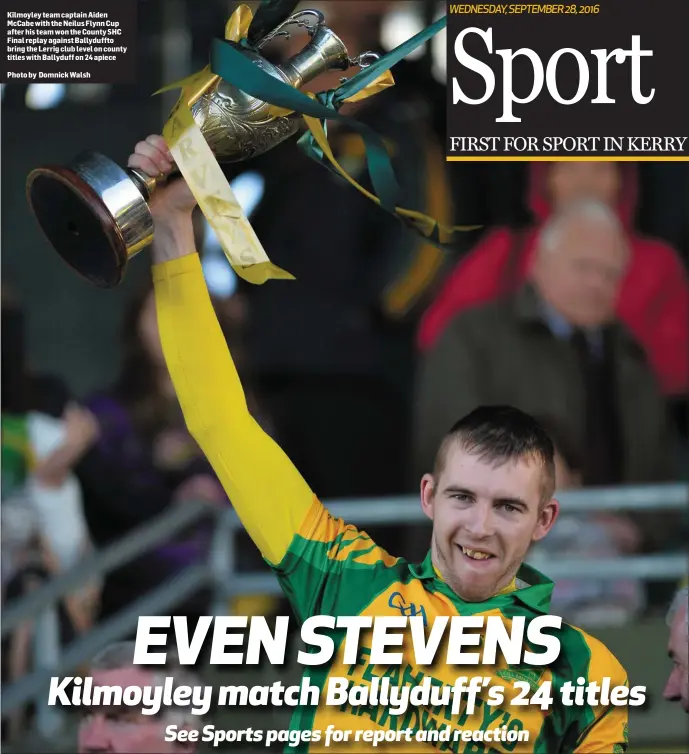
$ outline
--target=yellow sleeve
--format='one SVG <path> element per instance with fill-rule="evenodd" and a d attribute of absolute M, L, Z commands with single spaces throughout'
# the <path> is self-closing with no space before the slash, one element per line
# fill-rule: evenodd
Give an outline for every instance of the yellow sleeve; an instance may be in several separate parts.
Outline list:
<path fill-rule="evenodd" d="M 209 297 L 198 255 L 194 253 L 153 267 L 153 275 L 159 330 L 165 359 L 189 430 L 210 462 L 246 530 L 265 558 L 273 565 L 279 564 L 314 502 L 314 495 L 305 481 L 279 446 L 267 435 L 250 415 L 241 383 Z"/>
<path fill-rule="evenodd" d="M 582 733 L 573 754 L 625 754 L 628 749 L 628 704 L 617 706 L 611 704 L 607 706 L 600 705 L 593 707 L 594 722 Z M 585 635 L 590 654 L 588 681 L 598 683 L 600 687 L 606 678 L 609 679 L 611 689 L 618 686 L 628 686 L 627 674 L 622 665 L 604 644 L 590 635 Z"/>

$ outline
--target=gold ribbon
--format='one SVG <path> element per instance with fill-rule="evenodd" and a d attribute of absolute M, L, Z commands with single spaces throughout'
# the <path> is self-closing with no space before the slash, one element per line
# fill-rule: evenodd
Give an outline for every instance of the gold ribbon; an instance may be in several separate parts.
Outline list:
<path fill-rule="evenodd" d="M 216 235 L 225 255 L 235 272 L 248 283 L 261 284 L 270 279 L 295 279 L 292 275 L 271 262 L 243 211 L 206 140 L 194 119 L 190 108 L 206 91 L 217 84 L 220 78 L 207 67 L 197 73 L 163 88 L 156 93 L 181 88 L 182 92 L 163 130 L 163 135 L 178 168 L 187 182 L 202 211 Z M 240 6 L 226 23 L 225 38 L 231 41 L 237 41 L 245 36 L 252 20 L 252 14 L 248 6 Z"/>
<path fill-rule="evenodd" d="M 261 284 L 270 279 L 294 279 L 290 273 L 272 264 L 236 198 L 202 133 L 196 124 L 189 108 L 182 101 L 164 128 L 163 135 L 178 167 L 188 184 L 206 218 L 213 229 L 228 260 L 237 274 L 249 283 Z"/>
<path fill-rule="evenodd" d="M 409 223 L 413 225 L 427 238 L 431 237 L 436 227 L 438 228 L 438 240 L 443 244 L 448 243 L 456 231 L 468 231 L 478 229 L 480 225 L 464 226 L 454 226 L 441 223 L 435 219 L 418 211 L 395 207 L 395 212 Z M 304 119 L 314 139 L 327 158 L 340 175 L 351 185 L 372 201 L 380 205 L 379 198 L 364 188 L 339 164 L 332 151 L 322 124 L 320 120 L 303 114 Z M 361 90 L 343 101 L 349 103 L 356 102 L 367 98 L 389 87 L 394 85 L 394 79 L 389 69 Z M 270 113 L 276 115 L 288 115 L 295 111 L 284 108 L 272 107 Z M 313 99 L 317 98 L 309 91 L 305 93 Z M 354 136 L 360 140 L 360 135 Z"/>
<path fill-rule="evenodd" d="M 238 202 L 200 129 L 195 122 L 190 108 L 202 95 L 218 83 L 220 77 L 212 73 L 209 65 L 195 74 L 163 87 L 156 94 L 176 89 L 183 90 L 163 130 L 163 135 L 179 169 L 188 184 L 202 211 L 215 233 L 228 261 L 239 276 L 250 283 L 261 284 L 270 279 L 295 279 L 290 273 L 276 266 L 271 262 Z M 246 36 L 254 15 L 248 6 L 241 5 L 233 13 L 225 26 L 225 39 L 237 43 Z M 357 102 L 395 84 L 391 74 L 387 72 L 345 101 Z M 273 107 L 269 113 L 275 117 L 285 116 L 294 111 Z M 333 162 L 348 180 L 358 187 L 357 183 L 332 159 Z"/>
<path fill-rule="evenodd" d="M 433 218 L 418 211 L 395 207 L 395 212 L 414 226 L 427 238 L 432 235 L 436 227 L 438 228 L 438 241 L 443 244 L 450 242 L 455 231 L 465 231 L 477 229 L 481 226 L 451 226 L 440 223 Z M 360 185 L 338 162 L 331 149 L 321 122 L 317 119 L 310 116 L 304 115 L 304 119 L 316 142 L 327 158 L 344 179 L 369 199 L 380 205 L 379 198 Z"/>

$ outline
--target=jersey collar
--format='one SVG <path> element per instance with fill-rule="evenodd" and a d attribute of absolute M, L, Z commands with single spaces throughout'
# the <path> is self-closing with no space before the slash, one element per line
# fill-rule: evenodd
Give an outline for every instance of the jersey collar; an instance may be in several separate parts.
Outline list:
<path fill-rule="evenodd" d="M 534 611 L 540 613 L 548 613 L 554 585 L 552 581 L 533 567 L 526 564 L 522 564 L 512 584 L 483 603 L 470 603 L 466 602 L 453 592 L 436 571 L 432 561 L 432 555 L 430 549 L 422 564 L 410 564 L 410 570 L 413 575 L 423 581 L 433 582 L 434 588 L 449 598 L 458 608 L 470 606 L 472 613 L 479 612 L 508 604 L 517 600 Z"/>

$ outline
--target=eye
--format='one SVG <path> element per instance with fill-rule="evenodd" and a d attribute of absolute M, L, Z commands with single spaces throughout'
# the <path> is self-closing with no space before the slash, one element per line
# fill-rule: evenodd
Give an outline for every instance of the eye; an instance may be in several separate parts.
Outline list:
<path fill-rule="evenodd" d="M 471 500 L 470 496 L 464 493 L 452 493 L 451 498 L 456 500 L 460 502 L 470 502 Z"/>
<path fill-rule="evenodd" d="M 110 710 L 104 713 L 105 718 L 111 723 L 125 724 L 136 723 L 140 717 L 138 710 L 132 709 L 118 709 Z"/>
<path fill-rule="evenodd" d="M 520 508 L 512 504 L 508 503 L 502 503 L 501 506 L 506 512 L 511 513 L 516 512 L 520 512 Z"/>

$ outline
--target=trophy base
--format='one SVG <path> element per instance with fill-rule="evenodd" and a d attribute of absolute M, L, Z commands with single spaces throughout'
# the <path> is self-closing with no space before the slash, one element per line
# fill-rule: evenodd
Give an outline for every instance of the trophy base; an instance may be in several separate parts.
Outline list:
<path fill-rule="evenodd" d="M 153 235 L 153 221 L 142 193 L 128 174 L 109 159 L 95 153 L 90 153 L 70 166 L 45 166 L 32 171 L 27 178 L 27 198 L 46 238 L 68 266 L 98 288 L 113 288 L 123 280 L 128 260 L 151 242 Z"/>

